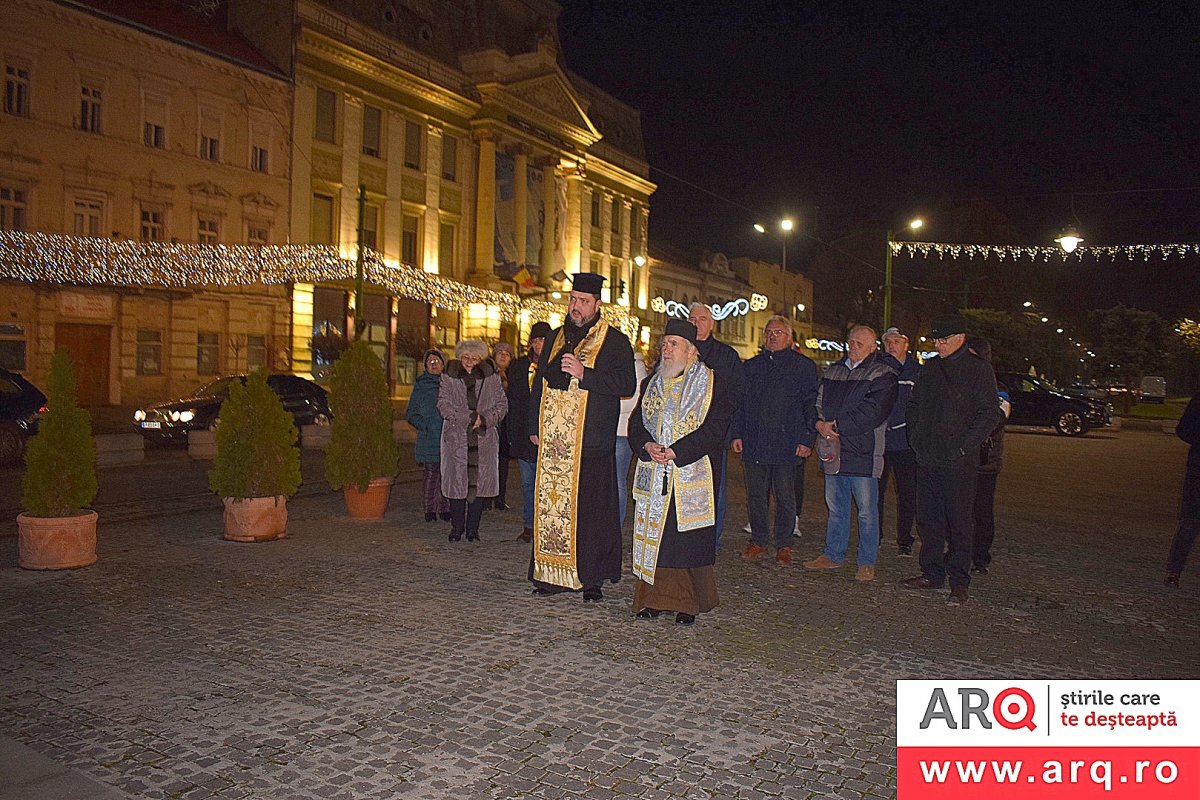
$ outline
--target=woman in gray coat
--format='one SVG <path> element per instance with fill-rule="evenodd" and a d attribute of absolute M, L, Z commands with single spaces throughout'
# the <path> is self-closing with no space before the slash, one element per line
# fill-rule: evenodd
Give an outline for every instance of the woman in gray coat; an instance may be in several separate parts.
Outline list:
<path fill-rule="evenodd" d="M 437 405 L 444 420 L 440 444 L 442 492 L 449 499 L 452 525 L 449 541 L 459 541 L 465 533 L 469 541 L 478 540 L 484 498 L 494 497 L 498 494 L 499 424 L 507 412 L 507 402 L 500 377 L 487 361 L 488 346 L 480 340 L 462 340 L 456 347 L 456 358 L 448 364 L 440 380 Z"/>

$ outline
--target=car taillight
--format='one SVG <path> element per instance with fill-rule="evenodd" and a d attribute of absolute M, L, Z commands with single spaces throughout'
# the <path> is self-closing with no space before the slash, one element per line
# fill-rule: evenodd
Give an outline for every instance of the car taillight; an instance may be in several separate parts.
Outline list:
<path fill-rule="evenodd" d="M 47 413 L 48 409 L 47 405 L 43 405 L 38 409 L 37 413 L 39 414 L 43 414 Z"/>

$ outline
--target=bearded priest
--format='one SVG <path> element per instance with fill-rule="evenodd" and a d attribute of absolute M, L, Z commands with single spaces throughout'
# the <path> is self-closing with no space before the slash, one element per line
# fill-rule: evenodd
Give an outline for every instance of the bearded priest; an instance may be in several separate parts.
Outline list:
<path fill-rule="evenodd" d="M 697 614 L 713 610 L 719 603 L 715 575 L 715 490 L 720 484 L 721 457 L 734 407 L 730 387 L 698 358 L 695 326 L 684 320 L 669 320 L 660 344 L 661 356 L 656 371 L 646 379 L 637 407 L 629 420 L 629 444 L 638 457 L 632 494 L 636 503 L 632 560 L 635 579 L 633 610 L 639 618 L 655 618 L 665 611 L 675 611 L 677 624 L 693 624 Z"/>

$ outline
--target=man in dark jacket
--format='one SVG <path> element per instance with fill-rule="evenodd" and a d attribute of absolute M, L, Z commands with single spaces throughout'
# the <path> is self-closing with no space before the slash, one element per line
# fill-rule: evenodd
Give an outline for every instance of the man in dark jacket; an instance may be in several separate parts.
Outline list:
<path fill-rule="evenodd" d="M 849 545 L 851 502 L 857 503 L 859 540 L 856 581 L 874 581 L 879 542 L 878 477 L 882 473 L 886 424 L 897 395 L 897 379 L 895 371 L 880 360 L 876 351 L 876 333 L 871 327 L 860 325 L 851 330 L 848 339 L 848 357 L 826 369 L 818 391 L 816 433 L 827 439 L 837 439 L 840 455 L 836 469 L 826 461 L 821 464 L 825 477 L 825 495 L 828 511 L 826 546 L 821 556 L 802 564 L 808 570 L 833 570 L 841 567 Z"/>
<path fill-rule="evenodd" d="M 957 605 L 967 602 L 972 553 L 973 511 L 980 447 L 1000 418 L 995 378 L 991 366 L 970 352 L 966 346 L 966 320 L 957 314 L 935 319 L 930 335 L 939 355 L 922 365 L 908 406 L 907 432 L 917 463 L 918 508 L 917 519 L 921 542 L 919 561 L 923 574 L 903 582 L 914 589 L 942 589 L 948 573 L 951 589 L 948 602 Z"/>
<path fill-rule="evenodd" d="M 526 355 L 512 363 L 508 369 L 508 380 L 507 397 L 510 409 L 507 418 L 507 432 L 509 440 L 509 456 L 518 460 L 522 483 L 524 529 L 519 539 L 525 542 L 532 542 L 533 526 L 535 472 L 537 457 L 537 447 L 529 440 L 529 398 L 537 366 L 546 338 L 552 332 L 548 322 L 538 321 L 532 326 Z"/>
<path fill-rule="evenodd" d="M 727 344 L 716 339 L 714 335 L 715 323 L 710 306 L 695 301 L 690 307 L 688 320 L 698 330 L 695 344 L 700 361 L 717 374 L 735 404 L 741 400 L 743 366 L 737 351 Z M 727 463 L 728 441 L 721 455 L 720 481 L 716 503 L 716 548 L 720 549 L 726 505 L 726 487 L 725 476 Z"/>
<path fill-rule="evenodd" d="M 744 364 L 742 399 L 732 426 L 732 450 L 742 455 L 747 487 L 748 507 L 752 530 L 752 543 L 741 553 L 746 560 L 758 559 L 767 552 L 769 496 L 773 491 L 776 503 L 775 526 L 776 560 L 784 564 L 791 563 L 791 542 L 795 524 L 794 474 L 796 465 L 810 454 L 815 439 L 816 399 L 819 380 L 815 363 L 793 349 L 793 331 L 787 318 L 776 315 L 764 327 L 764 351 Z"/>
<path fill-rule="evenodd" d="M 1171 546 L 1164 583 L 1168 586 L 1179 588 L 1180 577 L 1190 551 L 1200 531 L 1200 392 L 1192 397 L 1176 427 L 1176 435 L 1190 446 L 1183 486 L 1179 525 Z"/>
<path fill-rule="evenodd" d="M 879 358 L 897 372 L 898 394 L 887 423 L 883 470 L 879 485 L 879 521 L 882 535 L 884 519 L 884 501 L 890 476 L 894 478 L 897 501 L 896 541 L 899 555 L 903 557 L 911 556 L 914 541 L 913 530 L 916 514 L 917 496 L 915 459 L 908 442 L 906 423 L 907 406 L 920 366 L 916 358 L 908 352 L 909 340 L 897 327 L 891 327 L 883 334 L 882 341 L 886 352 Z"/>

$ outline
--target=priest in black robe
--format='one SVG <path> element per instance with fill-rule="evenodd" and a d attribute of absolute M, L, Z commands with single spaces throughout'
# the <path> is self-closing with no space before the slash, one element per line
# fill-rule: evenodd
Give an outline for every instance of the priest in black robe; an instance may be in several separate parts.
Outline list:
<path fill-rule="evenodd" d="M 530 442 L 538 446 L 535 485 L 533 548 L 529 573 L 536 595 L 549 595 L 569 590 L 582 591 L 585 603 L 603 600 L 602 582 L 620 580 L 622 565 L 621 536 L 615 462 L 615 441 L 621 398 L 637 392 L 630 339 L 601 317 L 601 290 L 605 277 L 591 273 L 575 274 L 565 324 L 551 333 L 542 350 L 529 401 Z"/>
<path fill-rule="evenodd" d="M 633 569 L 636 580 L 632 610 L 641 618 L 654 618 L 664 611 L 676 611 L 676 623 L 692 624 L 697 614 L 713 610 L 719 603 L 714 569 L 716 550 L 716 488 L 720 486 L 723 450 L 735 403 L 727 379 L 700 361 L 696 345 L 696 328 L 692 323 L 674 319 L 667 323 L 655 372 L 646 380 L 628 428 L 629 443 L 639 459 L 634 478 L 635 519 L 634 524 Z"/>

